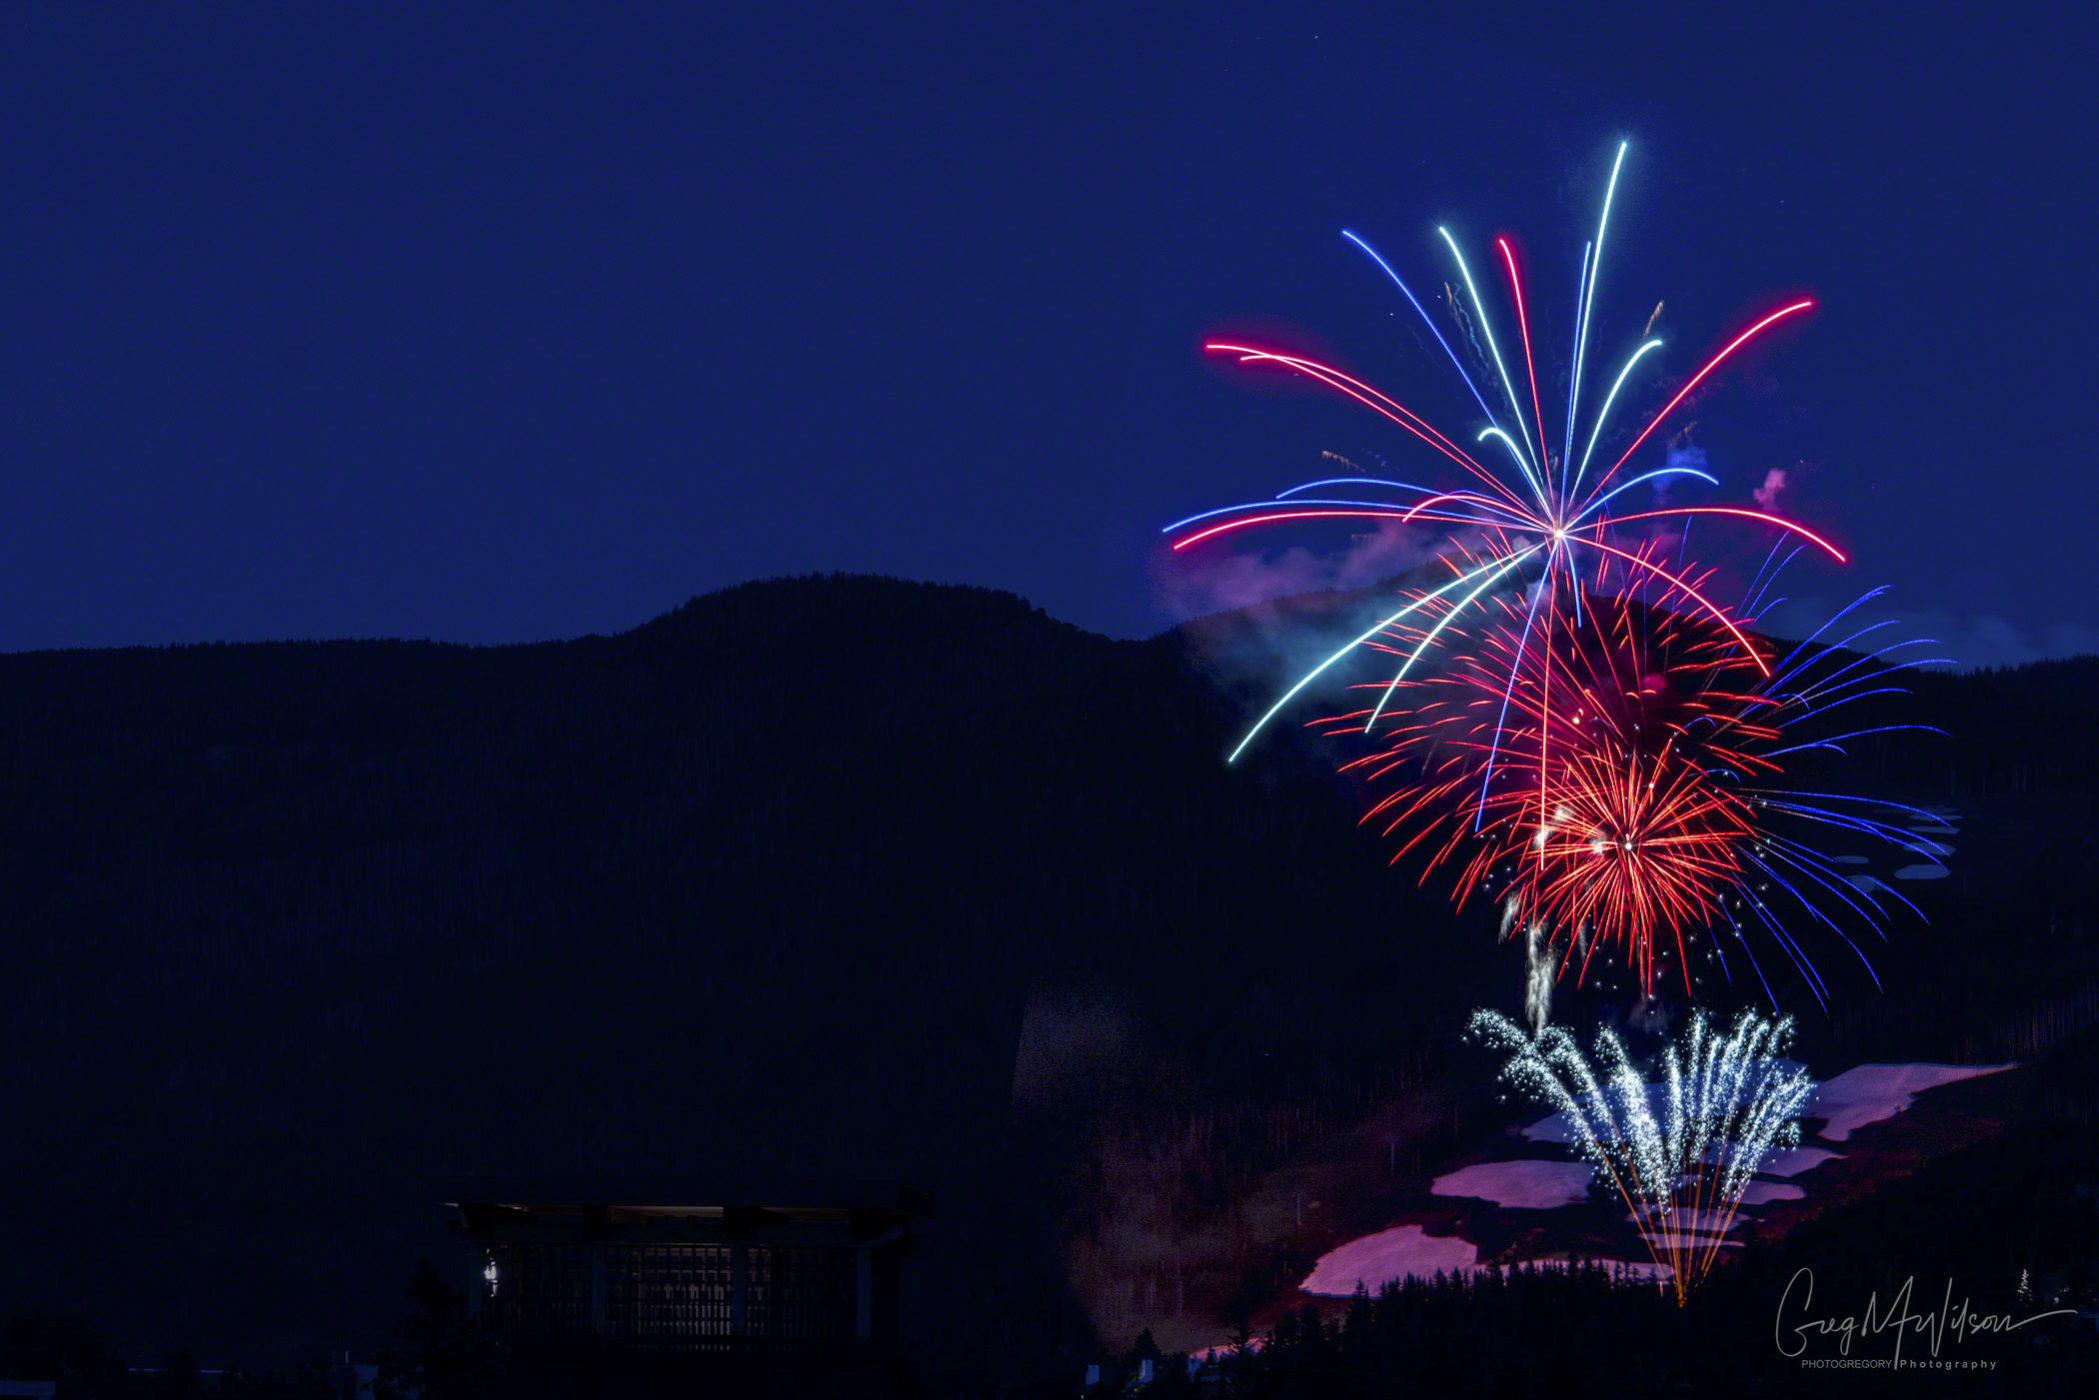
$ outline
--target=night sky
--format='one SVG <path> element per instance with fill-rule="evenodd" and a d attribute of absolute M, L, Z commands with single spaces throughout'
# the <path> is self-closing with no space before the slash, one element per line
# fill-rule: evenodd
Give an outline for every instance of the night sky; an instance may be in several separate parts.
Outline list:
<path fill-rule="evenodd" d="M 0 274 L 7 318 L 0 382 L 0 649 L 367 635 L 506 643 L 626 629 L 697 593 L 753 577 L 842 568 L 1008 588 L 1085 628 L 1137 637 L 1265 583 L 1355 582 L 1342 533 L 1249 538 L 1236 564 L 1168 565 L 1156 531 L 1170 519 L 1331 473 L 1322 450 L 1444 479 L 1394 428 L 1269 376 L 1203 361 L 1201 339 L 1231 329 L 1323 354 L 1467 436 L 1478 412 L 1402 300 L 1338 231 L 1364 234 L 1420 289 L 1446 275 L 1432 227 L 1446 221 L 1482 264 L 1497 233 L 1514 234 L 1531 278 L 1541 385 L 1564 386 L 1578 264 L 1617 141 L 1632 140 L 1597 302 L 1597 352 L 1614 365 L 1660 299 L 1667 352 L 1635 402 L 1651 408 L 1753 315 L 1800 291 L 1821 302 L 1680 414 L 1731 502 L 1785 469 L 1784 508 L 1837 534 L 1855 564 L 1793 581 L 1799 619 L 1871 587 L 1970 665 L 2099 649 L 2089 561 L 2096 131 L 2087 107 L 2095 32 L 2015 24 L 2001 7 L 1832 21 L 1804 7 L 1577 7 L 1335 19 L 1295 6 L 965 8 L 946 15 L 693 5 L 457 18 L 448 7 L 320 5 L 227 12 L 49 7 L 0 20 Z M 1713 549 L 1761 554 L 1757 535 L 1715 533 Z"/>

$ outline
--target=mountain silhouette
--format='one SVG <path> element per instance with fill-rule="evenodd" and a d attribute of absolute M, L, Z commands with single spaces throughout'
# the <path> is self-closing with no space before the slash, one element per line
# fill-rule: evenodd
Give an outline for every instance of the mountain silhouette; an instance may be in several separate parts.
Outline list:
<path fill-rule="evenodd" d="M 0 881 L 10 933 L 0 984 L 0 1176 L 14 1208 L 0 1227 L 0 1310 L 91 1318 L 122 1349 L 265 1364 L 382 1345 L 419 1256 L 461 1263 L 438 1204 L 460 1180 L 648 1177 L 708 1190 L 815 1179 L 909 1179 L 936 1202 L 906 1281 L 909 1345 L 960 1364 L 1083 1349 L 1091 1325 L 1059 1259 L 1088 1206 L 1072 1179 L 1087 1127 L 1106 1102 L 1368 1101 L 1383 1067 L 1442 1053 L 1471 1007 L 1514 986 L 1488 912 L 1455 913 L 1387 861 L 1327 749 L 1283 722 L 1252 761 L 1220 761 L 1270 682 L 1264 628 L 1226 617 L 1136 643 L 1093 636 L 993 590 L 836 575 L 751 583 L 706 596 L 620 636 L 498 648 L 377 641 L 218 645 L 0 656 Z M 2089 840 L 2099 659 L 1917 679 L 1905 706 L 1959 741 L 1854 755 L 1875 781 L 1997 803 L 2066 842 Z M 2036 926 L 2002 935 L 1994 982 L 1923 964 L 1923 949 L 1960 948 L 1980 891 L 1932 890 L 1933 932 L 1887 950 L 1910 994 L 2012 1005 L 2063 970 Z M 1977 866 L 2021 894 L 2017 922 L 2090 925 L 2085 895 L 2041 890 L 2025 862 L 2052 859 L 2043 847 Z"/>

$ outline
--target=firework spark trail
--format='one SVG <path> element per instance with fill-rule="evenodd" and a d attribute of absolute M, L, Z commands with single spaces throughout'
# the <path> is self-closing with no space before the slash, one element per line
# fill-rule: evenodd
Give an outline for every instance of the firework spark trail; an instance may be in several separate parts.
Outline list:
<path fill-rule="evenodd" d="M 1537 387 L 1536 371 L 1531 346 L 1531 341 L 1521 288 L 1513 253 L 1506 237 L 1497 240 L 1497 245 L 1503 256 L 1509 275 L 1513 299 L 1517 308 L 1521 341 L 1524 349 L 1526 366 L 1541 450 L 1547 439 Z M 1551 463 L 1549 457 L 1541 464 L 1548 478 L 1551 473 Z"/>
<path fill-rule="evenodd" d="M 1573 485 L 1578 489 L 1603 428 L 1609 420 L 1609 413 L 1621 388 L 1641 358 L 1654 349 L 1662 348 L 1663 342 L 1658 339 L 1648 339 L 1634 351 L 1621 370 L 1606 398 L 1603 408 L 1596 420 Z"/>
<path fill-rule="evenodd" d="M 1439 431 L 1387 395 L 1339 370 L 1301 356 L 1214 341 L 1204 346 L 1205 351 L 1239 354 L 1242 363 L 1269 362 L 1280 364 L 1325 384 L 1403 428 L 1476 475 L 1490 487 L 1502 493 L 1520 510 L 1523 502 L 1506 485 Z"/>
<path fill-rule="evenodd" d="M 1372 258 L 1402 292 L 1427 325 L 1478 402 L 1482 412 L 1492 419 L 1493 415 L 1463 364 L 1435 324 L 1434 320 L 1390 265 L 1366 242 L 1351 231 L 1343 230 L 1343 237 L 1354 243 Z"/>
<path fill-rule="evenodd" d="M 1484 305 L 1458 245 L 1447 229 L 1439 227 L 1437 231 L 1449 246 L 1471 297 L 1476 321 L 1486 336 L 1489 351 L 1494 361 L 1518 427 L 1529 446 L 1529 431 L 1523 420 L 1518 399 L 1494 338 L 1491 323 L 1486 317 Z M 1533 489 L 1541 496 L 1548 494 L 1536 474 L 1536 449 L 1534 445 L 1530 449 L 1530 470 L 1526 473 Z"/>
<path fill-rule="evenodd" d="M 1679 1043 L 1664 1051 L 1660 1084 L 1650 1084 L 1613 1030 L 1599 1029 L 1595 1041 L 1601 1076 L 1565 1029 L 1547 1025 L 1532 1034 L 1498 1013 L 1480 1009 L 1471 1017 L 1468 1034 L 1510 1057 L 1501 1070 L 1502 1079 L 1556 1110 L 1572 1130 L 1574 1142 L 1624 1201 L 1654 1261 L 1670 1270 L 1669 1285 L 1681 1306 L 1709 1272 L 1751 1180 L 1772 1151 L 1798 1143 L 1800 1116 L 1815 1085 L 1805 1070 L 1782 1059 L 1793 1032 L 1790 1017 L 1771 1022 L 1744 1011 L 1726 1036 L 1710 1033 L 1704 1013 L 1695 1014 Z M 1655 1114 L 1656 1088 L 1662 1091 L 1663 1112 Z"/>
<path fill-rule="evenodd" d="M 1514 566 L 1530 553 L 1535 552 L 1535 548 L 1510 555 L 1502 567 L 1491 574 L 1427 632 L 1399 670 L 1387 688 L 1366 724 L 1366 729 L 1375 724 L 1379 714 L 1390 699 L 1392 694 L 1404 680 L 1409 670 L 1448 625 Z"/>
<path fill-rule="evenodd" d="M 1576 410 L 1585 358 L 1588 334 L 1593 310 L 1594 290 L 1600 270 L 1610 207 L 1629 142 L 1621 142 L 1615 157 L 1599 219 L 1594 260 L 1590 265 L 1582 305 L 1577 318 L 1577 346 L 1570 397 L 1570 418 Z"/>
<path fill-rule="evenodd" d="M 1390 508 L 1296 510 L 1263 516 L 1244 517 L 1215 526 L 1177 542 L 1172 548 L 1178 551 L 1210 538 L 1246 527 L 1281 520 L 1302 520 L 1334 518 L 1389 519 L 1404 523 L 1416 519 L 1490 527 L 1504 526 L 1507 522 L 1480 517 L 1440 513 L 1423 516 L 1419 512 Z"/>
<path fill-rule="evenodd" d="M 1496 559 L 1436 590 L 1420 597 L 1379 622 L 1337 651 L 1296 683 L 1253 727 L 1226 761 L 1232 763 L 1267 723 L 1314 679 L 1356 648 L 1432 601 L 1493 569 L 1497 577 L 1535 551 L 1535 547 Z"/>
<path fill-rule="evenodd" d="M 1508 685 L 1505 689 L 1483 769 L 1480 798 L 1474 821 L 1474 834 L 1478 835 L 1484 820 L 1489 788 L 1494 771 L 1502 734 L 1506 727 L 1508 710 L 1523 672 L 1523 666 L 1531 632 L 1537 618 L 1539 605 L 1548 596 L 1545 589 L 1535 591 L 1510 669 Z"/>
<path fill-rule="evenodd" d="M 1579 386 L 1577 374 L 1570 375 L 1561 466 L 1561 489 L 1563 493 L 1568 489 L 1566 472 L 1572 453 Z M 1576 337 L 1571 365 L 1577 361 L 1582 351 L 1582 324 L 1581 307 L 1588 286 L 1594 242 L 1585 243 L 1577 289 Z"/>

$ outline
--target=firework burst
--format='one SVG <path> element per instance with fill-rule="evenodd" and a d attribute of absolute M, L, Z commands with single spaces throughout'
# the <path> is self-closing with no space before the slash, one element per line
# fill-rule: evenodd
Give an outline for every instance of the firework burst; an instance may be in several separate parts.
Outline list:
<path fill-rule="evenodd" d="M 1666 945 L 1692 994 L 1687 939 L 1709 934 L 1725 977 L 1734 979 L 1731 947 L 1776 1006 L 1752 937 L 1791 961 L 1819 1001 L 1828 989 L 1792 926 L 1805 922 L 1837 937 L 1873 972 L 1855 932 L 1882 936 L 1889 913 L 1916 907 L 1894 889 L 1821 852 L 1816 842 L 1837 833 L 1928 858 L 1944 819 L 1901 804 L 1797 787 L 1783 765 L 1870 734 L 1930 727 L 1895 723 L 1841 731 L 1834 714 L 1855 701 L 1902 692 L 1893 656 L 1922 639 L 1862 654 L 1847 649 L 1864 631 L 1824 648 L 1811 639 L 1788 651 L 1766 675 L 1742 661 L 1730 634 L 1699 615 L 1673 612 L 1632 573 L 1625 591 L 1586 600 L 1581 617 L 1560 618 L 1528 668 L 1509 681 L 1507 669 L 1532 618 L 1520 600 L 1501 600 L 1502 618 L 1469 637 L 1385 704 L 1378 684 L 1379 704 L 1312 722 L 1334 734 L 1372 734 L 1370 751 L 1344 766 L 1376 794 L 1363 819 L 1398 844 L 1392 859 L 1419 858 L 1422 882 L 1447 874 L 1459 907 L 1477 895 L 1505 901 L 1505 924 L 1540 925 L 1578 979 L 1609 949 L 1653 992 L 1659 951 Z M 1434 624 L 1373 643 L 1410 652 Z"/>
<path fill-rule="evenodd" d="M 1458 274 L 1450 306 L 1491 372 L 1486 394 L 1396 270 L 1359 235 L 1345 232 L 1421 314 L 1487 421 L 1465 445 L 1374 386 L 1330 365 L 1281 350 L 1218 341 L 1206 349 L 1314 380 L 1402 429 L 1467 478 L 1454 488 L 1357 475 L 1303 482 L 1272 499 L 1211 510 L 1167 526 L 1177 552 L 1248 528 L 1325 519 L 1398 520 L 1451 530 L 1442 583 L 1415 591 L 1289 686 L 1228 754 L 1231 762 L 1320 676 L 1363 652 L 1390 657 L 1390 677 L 1365 686 L 1362 707 L 1314 724 L 1369 737 L 1374 750 L 1348 767 L 1390 790 L 1365 817 L 1401 842 L 1395 860 L 1418 851 L 1430 873 L 1450 875 L 1457 903 L 1488 892 L 1557 950 L 1562 971 L 1611 949 L 1652 993 L 1660 949 L 1673 951 L 1691 992 L 1685 937 L 1711 929 L 1732 938 L 1771 994 L 1744 928 L 1773 938 L 1822 1000 L 1826 987 L 1785 921 L 1801 913 L 1859 949 L 1836 919 L 1855 912 L 1877 933 L 1889 901 L 1910 904 L 1886 885 L 1841 870 L 1796 831 L 1817 823 L 1923 850 L 1911 809 L 1786 787 L 1779 759 L 1877 730 L 1802 737 L 1828 709 L 1900 687 L 1861 688 L 1890 673 L 1889 649 L 1823 664 L 1856 637 L 1823 648 L 1806 643 L 1786 656 L 1754 632 L 1754 615 L 1788 541 L 1845 559 L 1832 543 L 1767 509 L 1670 505 L 1624 513 L 1617 500 L 1640 484 L 1713 478 L 1692 465 L 1671 464 L 1620 479 L 1637 451 L 1693 392 L 1752 339 L 1813 305 L 1799 299 L 1760 316 L 1705 361 L 1614 457 L 1597 455 L 1629 376 L 1661 343 L 1642 334 L 1591 414 L 1584 386 L 1590 327 L 1623 146 L 1619 148 L 1594 239 L 1584 252 L 1564 429 L 1555 455 L 1542 410 L 1522 278 L 1509 240 L 1495 242 L 1522 357 L 1520 382 L 1501 351 L 1487 304 L 1454 237 L 1438 229 Z M 1714 600 L 1714 570 L 1666 557 L 1652 530 L 1685 532 L 1702 515 L 1759 523 L 1781 532 L 1743 607 L 1732 612 Z"/>
<path fill-rule="evenodd" d="M 1630 354 L 1590 420 L 1585 444 L 1575 453 L 1584 406 L 1583 379 L 1595 293 L 1613 193 L 1627 148 L 1620 145 L 1594 240 L 1585 252 L 1567 409 L 1560 454 L 1552 453 L 1543 416 L 1521 277 L 1509 240 L 1496 240 L 1523 351 L 1527 398 L 1509 372 L 1470 266 L 1449 230 L 1439 228 L 1469 300 L 1452 295 L 1453 308 L 1480 332 L 1502 393 L 1485 395 L 1420 302 L 1386 260 L 1353 231 L 1343 235 L 1370 257 L 1426 321 L 1488 421 L 1467 447 L 1384 392 L 1334 366 L 1281 350 L 1224 342 L 1209 343 L 1206 351 L 1236 356 L 1242 365 L 1275 367 L 1320 383 L 1402 429 L 1469 478 L 1454 489 L 1362 476 L 1324 478 L 1291 487 L 1272 499 L 1209 510 L 1166 526 L 1176 552 L 1252 527 L 1328 519 L 1372 519 L 1453 527 L 1484 542 L 1468 552 L 1471 567 L 1433 598 L 1454 595 L 1445 622 L 1533 577 L 1532 596 L 1578 612 L 1589 574 L 1612 564 L 1643 573 L 1728 629 L 1751 665 L 1766 668 L 1749 639 L 1692 581 L 1648 553 L 1615 542 L 1623 525 L 1718 516 L 1756 521 L 1811 543 L 1842 563 L 1842 551 L 1804 526 L 1766 511 L 1724 506 L 1675 506 L 1614 514 L 1616 499 L 1641 484 L 1689 476 L 1714 485 L 1716 479 L 1693 466 L 1671 465 L 1617 480 L 1636 452 L 1702 382 L 1766 329 L 1812 308 L 1812 300 L 1797 300 L 1764 314 L 1708 358 L 1607 466 L 1590 471 L 1620 391 L 1636 366 L 1663 343 L 1647 338 Z M 1417 599 L 1342 647 L 1290 688 L 1251 728 L 1228 757 L 1235 762 L 1257 735 L 1310 683 L 1382 631 L 1416 616 L 1428 601 Z M 1411 501 L 1314 494 L 1344 487 L 1404 493 Z M 1387 699 L 1419 658 L 1419 651 L 1403 659 L 1387 689 Z M 1548 648 L 1558 608 L 1548 605 L 1540 645 Z M 1520 646 L 1507 677 L 1513 688 L 1527 658 Z"/>
<path fill-rule="evenodd" d="M 1711 1270 L 1751 1179 L 1773 1151 L 1798 1143 L 1798 1118 L 1815 1086 L 1805 1070 L 1782 1059 L 1791 1037 L 1791 1019 L 1768 1021 L 1744 1011 L 1726 1035 L 1710 1032 L 1704 1014 L 1695 1014 L 1680 1041 L 1663 1052 L 1659 1082 L 1649 1083 L 1614 1031 L 1598 1031 L 1594 1066 L 1566 1030 L 1546 1025 L 1533 1035 L 1497 1013 L 1481 1010 L 1471 1018 L 1469 1034 L 1509 1056 L 1500 1073 L 1506 1082 L 1557 1111 L 1568 1125 L 1574 1144 L 1622 1199 L 1680 1306 Z"/>

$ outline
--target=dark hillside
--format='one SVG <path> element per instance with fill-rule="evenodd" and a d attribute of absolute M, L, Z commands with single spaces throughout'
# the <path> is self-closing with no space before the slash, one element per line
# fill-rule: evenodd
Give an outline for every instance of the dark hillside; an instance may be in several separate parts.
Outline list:
<path fill-rule="evenodd" d="M 923 1333 L 982 1334 L 986 1320 L 1054 1316 L 1058 1280 L 1041 1198 L 1011 1188 L 1051 1169 L 1014 1137 L 1007 1105 L 1027 989 L 1112 983 L 1140 990 L 1141 1020 L 1239 1065 L 1320 1037 L 1335 986 L 1404 999 L 1391 943 L 1356 936 L 1393 915 L 1381 869 L 1356 842 L 1344 798 L 1312 767 L 1295 777 L 1220 768 L 1220 728 L 1169 645 L 1113 643 L 1050 621 L 1007 594 L 840 577 L 752 585 L 709 596 L 623 636 L 498 650 L 401 643 L 280 644 L 0 657 L 0 752 L 10 967 L 0 988 L 7 1137 L 0 1172 L 17 1202 L 0 1248 L 0 1311 L 77 1311 L 145 1353 L 180 1342 L 205 1357 L 369 1347 L 384 1334 L 418 1250 L 441 1248 L 433 1202 L 450 1178 L 620 1171 L 734 1180 L 903 1175 L 928 1185 L 941 1209 L 920 1262 Z M 129 1279 L 193 1279 L 177 1296 L 143 1292 Z"/>
<path fill-rule="evenodd" d="M 1436 1087 L 1467 1009 L 1512 992 L 1516 966 L 1478 909 L 1457 918 L 1386 866 L 1321 748 L 1281 736 L 1256 764 L 1218 761 L 1255 691 L 1222 693 L 1205 668 L 1228 624 L 1133 644 L 1088 635 L 990 590 L 839 576 L 750 584 L 705 597 L 624 635 L 497 650 L 375 641 L 0 656 L 0 880 L 9 931 L 0 998 L 0 1183 L 16 1206 L 0 1226 L 0 1315 L 55 1311 L 91 1319 L 137 1356 L 184 1344 L 206 1363 L 290 1360 L 383 1342 L 419 1252 L 449 1258 L 435 1203 L 460 1178 L 639 1175 L 693 1182 L 908 1177 L 931 1190 L 939 1212 L 913 1265 L 911 1334 L 942 1366 L 1017 1365 L 1085 1344 L 1089 1322 L 1224 1306 L 1252 1258 L 1277 1271 L 1240 1204 L 1263 1172 L 1327 1128 L 1412 1093 L 1420 1132 L 1464 1127 Z M 2033 880 L 2024 843 L 1992 842 L 1980 821 L 1969 830 L 2016 916 L 1940 881 L 1930 933 L 1899 933 L 1880 956 L 1900 1016 L 1862 1010 L 1806 1028 L 1852 1050 L 2011 1024 L 2088 974 L 2089 903 Z M 2020 762 L 2025 729 L 2094 714 L 2099 668 L 2083 662 L 2037 677 L 1923 678 L 1916 704 L 1962 734 L 1961 747 L 1857 762 L 1876 782 L 2004 810 L 2005 827 L 2047 808 L 2049 841 L 2089 848 L 2089 724 L 2060 760 Z M 1879 1006 L 1853 975 L 1843 1007 Z"/>

